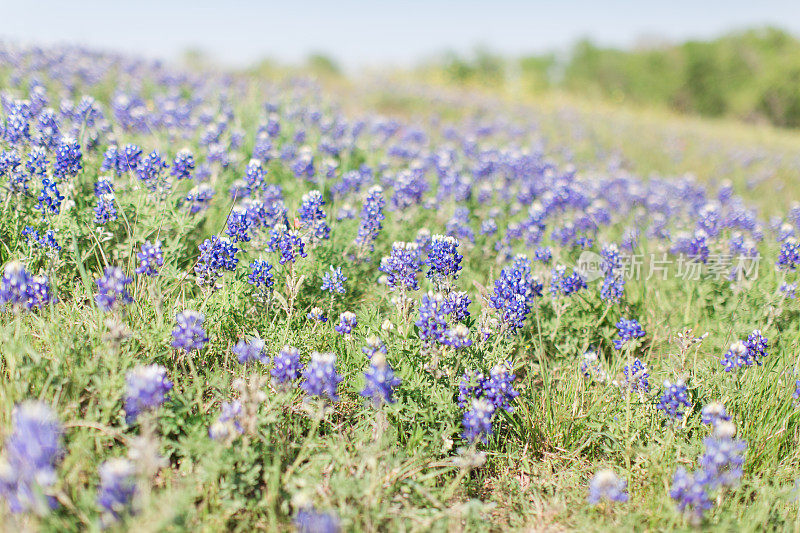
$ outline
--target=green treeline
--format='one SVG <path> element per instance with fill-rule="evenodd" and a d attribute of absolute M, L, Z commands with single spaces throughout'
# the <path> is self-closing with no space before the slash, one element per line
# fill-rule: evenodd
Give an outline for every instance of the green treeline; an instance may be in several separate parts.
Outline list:
<path fill-rule="evenodd" d="M 652 44 L 629 50 L 601 48 L 588 41 L 578 42 L 568 54 L 551 54 L 505 59 L 481 49 L 468 57 L 449 54 L 432 67 L 442 72 L 447 80 L 458 83 L 472 83 L 495 86 L 517 83 L 526 91 L 535 92 L 554 88 L 585 96 L 621 102 L 665 107 L 681 112 L 712 116 L 731 116 L 750 121 L 765 121 L 782 127 L 800 127 L 800 40 L 782 30 L 766 28 L 732 33 L 711 41 L 690 41 L 679 44 Z"/>

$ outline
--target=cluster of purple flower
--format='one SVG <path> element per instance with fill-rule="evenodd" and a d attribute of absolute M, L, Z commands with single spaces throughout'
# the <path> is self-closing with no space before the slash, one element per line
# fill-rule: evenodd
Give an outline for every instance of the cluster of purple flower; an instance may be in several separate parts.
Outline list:
<path fill-rule="evenodd" d="M 347 335 L 351 334 L 353 330 L 358 324 L 357 318 L 355 314 L 348 311 L 346 311 L 341 314 L 339 318 L 339 322 L 334 328 L 336 332 L 342 335 Z"/>
<path fill-rule="evenodd" d="M 733 343 L 720 361 L 724 367 L 725 371 L 730 372 L 743 367 L 748 367 L 754 364 L 759 366 L 763 363 L 760 361 L 767 356 L 768 340 L 762 335 L 760 330 L 754 330 L 744 342 L 740 340 Z"/>
<path fill-rule="evenodd" d="M 117 310 L 133 302 L 133 299 L 126 288 L 133 280 L 126 276 L 124 272 L 120 267 L 109 266 L 105 268 L 103 276 L 96 280 L 98 291 L 95 300 L 99 309 L 103 311 Z"/>
<path fill-rule="evenodd" d="M 308 192 L 302 197 L 300 206 L 298 210 L 298 215 L 302 229 L 309 234 L 310 241 L 315 242 L 329 238 L 330 234 L 330 228 L 325 220 L 327 216 L 323 208 L 325 202 L 320 192 L 316 190 Z"/>
<path fill-rule="evenodd" d="M 268 364 L 270 359 L 266 352 L 266 344 L 264 340 L 255 337 L 248 340 L 244 339 L 240 339 L 232 349 L 233 353 L 237 356 L 238 362 L 243 365 L 257 361 L 263 364 Z"/>
<path fill-rule="evenodd" d="M 687 385 L 680 379 L 673 383 L 669 381 L 664 381 L 664 391 L 656 408 L 661 410 L 669 419 L 676 422 L 682 420 L 684 413 L 684 408 L 688 408 L 691 404 L 688 398 Z"/>
<path fill-rule="evenodd" d="M 133 511 L 133 501 L 137 491 L 136 480 L 136 465 L 130 460 L 123 458 L 116 458 L 105 461 L 99 468 L 100 483 L 98 487 L 97 502 L 106 514 L 106 523 L 118 521 L 124 513 Z"/>
<path fill-rule="evenodd" d="M 22 263 L 13 261 L 6 264 L 0 280 L 0 308 L 10 305 L 15 311 L 40 307 L 51 301 L 50 286 L 46 276 L 31 276 Z"/>
<path fill-rule="evenodd" d="M 459 241 L 452 236 L 434 235 L 431 240 L 428 250 L 428 255 L 425 263 L 430 268 L 426 274 L 427 278 L 438 284 L 444 284 L 457 279 L 462 268 L 461 263 L 463 256 L 457 252 Z"/>
<path fill-rule="evenodd" d="M 577 271 L 573 270 L 571 274 L 567 275 L 566 271 L 566 267 L 562 265 L 557 265 L 552 271 L 551 276 L 550 293 L 555 297 L 559 295 L 568 296 L 582 289 L 587 288 L 587 284 L 581 275 Z"/>
<path fill-rule="evenodd" d="M 12 416 L 12 432 L 5 438 L 0 476 L 0 494 L 7 502 L 11 513 L 33 512 L 42 514 L 58 505 L 52 490 L 56 480 L 55 467 L 63 454 L 61 425 L 52 409 L 43 403 L 30 401 L 15 406 Z"/>
<path fill-rule="evenodd" d="M 393 370 L 386 360 L 385 353 L 379 350 L 372 352 L 370 360 L 370 366 L 365 373 L 365 385 L 360 395 L 371 400 L 376 407 L 379 407 L 383 402 L 391 404 L 395 402 L 393 395 L 394 389 L 402 383 L 400 379 L 396 377 Z"/>
<path fill-rule="evenodd" d="M 282 265 L 296 262 L 299 257 L 306 257 L 305 246 L 300 235 L 297 231 L 287 229 L 286 226 L 276 227 L 272 230 L 268 247 L 271 252 L 276 252 L 280 253 L 279 263 Z"/>
<path fill-rule="evenodd" d="M 617 350 L 620 350 L 636 339 L 640 338 L 645 336 L 645 331 L 636 319 L 626 319 L 625 317 L 621 317 L 619 322 L 616 323 L 619 339 L 614 339 L 614 345 Z"/>
<path fill-rule="evenodd" d="M 138 267 L 135 270 L 137 274 L 149 276 L 157 276 L 159 268 L 163 265 L 163 256 L 161 248 L 161 241 L 157 240 L 153 243 L 148 240 L 143 243 L 140 250 L 137 254 Z"/>
<path fill-rule="evenodd" d="M 597 505 L 603 500 L 619 502 L 623 503 L 628 501 L 629 497 L 627 490 L 627 482 L 621 479 L 611 470 L 601 470 L 596 473 L 591 480 L 589 486 L 589 494 L 587 499 L 590 504 Z"/>
<path fill-rule="evenodd" d="M 339 400 L 337 390 L 339 383 L 344 379 L 336 372 L 336 355 L 329 352 L 323 353 L 313 352 L 309 363 L 302 372 L 303 381 L 300 386 L 309 396 L 322 398 L 326 397 L 330 400 L 335 402 Z"/>
<path fill-rule="evenodd" d="M 525 256 L 517 256 L 511 265 L 503 268 L 499 277 L 494 284 L 494 291 L 489 298 L 490 303 L 500 314 L 502 322 L 509 332 L 513 334 L 519 329 L 523 327 L 525 319 L 530 312 L 535 298 L 542 295 L 543 284 L 531 273 L 530 262 Z"/>
<path fill-rule="evenodd" d="M 414 291 L 419 289 L 417 275 L 421 270 L 421 260 L 419 246 L 415 243 L 395 242 L 392 246 L 391 254 L 387 257 L 382 258 L 379 268 L 380 271 L 386 274 L 386 283 L 390 290 Z"/>
<path fill-rule="evenodd" d="M 359 250 L 361 256 L 374 250 L 374 243 L 382 227 L 382 222 L 385 218 L 383 211 L 385 204 L 385 200 L 383 194 L 383 189 L 379 186 L 374 186 L 368 190 L 363 205 L 361 213 L 361 221 L 355 243 Z"/>
<path fill-rule="evenodd" d="M 336 293 L 341 294 L 345 294 L 344 282 L 348 279 L 342 272 L 341 267 L 334 268 L 331 264 L 330 269 L 330 273 L 324 273 L 321 288 L 322 291 L 328 291 L 332 294 Z"/>
<path fill-rule="evenodd" d="M 205 321 L 205 317 L 202 313 L 192 310 L 185 310 L 177 315 L 176 320 L 176 325 L 172 331 L 173 340 L 172 345 L 175 348 L 186 352 L 190 352 L 202 349 L 208 340 L 206 333 L 203 327 Z"/>
<path fill-rule="evenodd" d="M 478 373 L 471 372 L 464 375 L 459 385 L 458 403 L 461 408 L 468 409 L 463 418 L 464 438 L 470 442 L 480 438 L 485 441 L 492 433 L 492 422 L 496 409 L 503 409 L 508 412 L 513 412 L 514 408 L 511 404 L 519 394 L 513 386 L 516 377 L 511 370 L 510 362 L 503 362 L 493 367 L 488 376 Z"/>
<path fill-rule="evenodd" d="M 126 382 L 127 388 L 125 406 L 126 416 L 129 422 L 133 422 L 144 412 L 157 409 L 166 399 L 167 393 L 172 389 L 173 385 L 166 375 L 166 368 L 154 364 L 146 366 L 139 366 L 128 372 L 126 376 Z"/>
<path fill-rule="evenodd" d="M 704 440 L 705 449 L 698 459 L 699 469 L 690 474 L 683 466 L 677 468 L 669 495 L 677 502 L 678 509 L 690 516 L 693 521 L 700 522 L 707 511 L 713 507 L 712 490 L 722 487 L 734 487 L 741 477 L 745 451 L 747 447 L 746 441 L 734 439 L 736 428 L 732 423 L 724 419 L 719 419 L 713 423 L 713 434 Z"/>
<path fill-rule="evenodd" d="M 200 256 L 194 268 L 198 284 L 212 287 L 216 287 L 218 281 L 222 276 L 225 271 L 233 271 L 236 267 L 238 260 L 236 256 L 238 249 L 234 244 L 224 238 L 220 238 L 215 235 L 205 241 L 199 246 Z"/>

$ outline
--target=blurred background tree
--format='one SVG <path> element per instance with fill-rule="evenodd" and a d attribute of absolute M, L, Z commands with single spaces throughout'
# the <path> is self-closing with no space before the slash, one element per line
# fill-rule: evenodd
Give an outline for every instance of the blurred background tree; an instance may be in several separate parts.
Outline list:
<path fill-rule="evenodd" d="M 691 41 L 673 44 L 651 39 L 626 50 L 599 47 L 588 40 L 578 41 L 567 54 L 559 55 L 552 53 L 512 58 L 504 58 L 480 47 L 467 56 L 451 52 L 424 66 L 423 72 L 439 71 L 445 81 L 456 84 L 503 88 L 512 81 L 531 94 L 549 90 L 560 90 L 583 97 L 607 100 L 617 103 L 666 108 L 675 111 L 713 117 L 727 116 L 755 122 L 768 122 L 781 127 L 800 128 L 800 40 L 778 28 L 762 28 L 734 32 L 710 41 Z"/>

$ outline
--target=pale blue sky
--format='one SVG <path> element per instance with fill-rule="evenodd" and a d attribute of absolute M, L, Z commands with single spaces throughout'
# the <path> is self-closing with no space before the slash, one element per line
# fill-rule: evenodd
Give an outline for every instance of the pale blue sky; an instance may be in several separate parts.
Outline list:
<path fill-rule="evenodd" d="M 731 29 L 773 24 L 800 35 L 800 0 L 715 0 L 627 1 L 613 0 L 517 1 L 509 0 L 479 1 L 412 0 L 401 2 L 355 0 L 260 2 L 236 0 L 225 1 L 143 0 L 123 2 L 112 0 L 0 0 L 0 38 L 23 42 L 52 43 L 69 42 L 140 53 L 151 57 L 174 58 L 188 47 L 200 48 L 226 64 L 244 65 L 266 56 L 288 62 L 299 61 L 312 51 L 323 51 L 350 68 L 394 64 L 406 65 L 445 50 L 469 51 L 479 44 L 501 53 L 514 54 L 564 49 L 584 35 L 606 45 L 629 46 L 642 37 L 656 36 L 674 40 L 712 37 Z"/>

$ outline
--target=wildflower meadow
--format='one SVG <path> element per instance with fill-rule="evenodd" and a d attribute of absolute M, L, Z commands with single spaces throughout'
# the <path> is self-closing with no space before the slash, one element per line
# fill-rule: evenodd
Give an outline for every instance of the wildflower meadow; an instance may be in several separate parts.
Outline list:
<path fill-rule="evenodd" d="M 800 138 L 771 129 L 582 106 L 568 101 L 512 100 L 501 94 L 379 75 L 360 81 L 311 77 L 300 71 L 190 67 L 77 47 L 4 45 L 0 49 L 0 515 L 4 531 L 452 531 L 799 530 L 800 310 L 796 295 L 800 257 Z"/>

